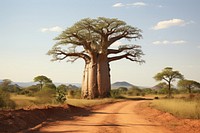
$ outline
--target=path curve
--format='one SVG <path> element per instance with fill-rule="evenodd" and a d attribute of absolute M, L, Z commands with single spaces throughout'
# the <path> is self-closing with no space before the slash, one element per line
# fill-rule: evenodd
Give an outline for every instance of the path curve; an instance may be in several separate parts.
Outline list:
<path fill-rule="evenodd" d="M 72 120 L 58 121 L 46 123 L 45 126 L 41 126 L 39 129 L 39 132 L 48 133 L 66 133 L 70 132 L 81 133 L 173 133 L 169 130 L 168 130 L 160 124 L 156 123 L 149 122 L 149 121 L 144 119 L 144 117 L 138 115 L 134 112 L 135 106 L 141 102 L 143 101 L 123 101 L 125 102 L 120 102 L 114 103 L 99 109 L 93 111 L 92 115 L 81 117 L 79 116 Z"/>

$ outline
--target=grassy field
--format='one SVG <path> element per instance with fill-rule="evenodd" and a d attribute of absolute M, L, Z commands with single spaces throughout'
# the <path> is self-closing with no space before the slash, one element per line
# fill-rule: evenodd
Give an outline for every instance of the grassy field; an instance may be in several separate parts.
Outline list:
<path fill-rule="evenodd" d="M 165 99 L 153 100 L 151 104 L 151 106 L 162 111 L 171 113 L 172 114 L 179 117 L 184 118 L 200 119 L 200 100 L 190 100 L 180 99 L 182 96 L 176 96 L 179 98 L 171 99 Z M 87 100 L 85 99 L 66 99 L 68 100 L 64 103 L 70 104 L 75 106 L 84 107 L 89 107 L 97 105 L 119 101 L 119 99 L 106 98 L 104 99 Z M 44 104 L 36 104 L 37 98 L 23 95 L 16 95 L 12 94 L 11 97 L 11 98 L 16 104 L 16 109 L 22 108 L 25 107 L 31 107 L 44 106 Z M 155 96 L 145 96 L 145 98 L 152 98 Z M 137 99 L 139 97 L 133 97 Z M 56 105 L 54 104 L 49 104 L 52 105 Z"/>
<path fill-rule="evenodd" d="M 97 105 L 105 104 L 106 103 L 110 103 L 118 101 L 120 101 L 120 100 L 109 98 L 106 98 L 102 99 L 96 99 L 92 100 L 80 99 L 69 99 L 68 98 L 67 103 L 75 106 L 84 107 L 89 107 Z"/>
<path fill-rule="evenodd" d="M 104 99 L 97 99 L 93 100 L 79 99 L 66 99 L 68 100 L 64 103 L 70 104 L 75 106 L 84 107 L 89 107 L 102 104 L 114 102 L 119 101 L 119 100 L 114 99 L 110 98 L 106 98 Z M 29 107 L 42 106 L 45 104 L 39 104 L 41 105 L 36 104 L 37 99 L 36 97 L 32 97 L 23 95 L 16 95 L 12 94 L 11 97 L 11 98 L 16 104 L 16 108 L 19 109 L 17 108 Z M 52 105 L 56 105 L 54 104 L 49 104 Z"/>
<path fill-rule="evenodd" d="M 35 106 L 34 100 L 35 102 L 36 98 L 34 97 L 27 96 L 23 95 L 19 95 L 13 94 L 11 96 L 11 100 L 13 100 L 16 104 L 16 108 L 20 108 L 30 106 Z"/>
<path fill-rule="evenodd" d="M 161 99 L 159 100 L 154 100 L 151 105 L 152 106 L 162 111 L 171 113 L 172 114 L 179 117 L 184 118 L 200 119 L 200 101 L 194 100 L 175 99 Z"/>

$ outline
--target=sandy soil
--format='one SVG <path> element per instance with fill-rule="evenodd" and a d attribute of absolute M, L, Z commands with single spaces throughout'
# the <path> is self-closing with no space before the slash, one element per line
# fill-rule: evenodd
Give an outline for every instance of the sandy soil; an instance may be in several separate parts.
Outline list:
<path fill-rule="evenodd" d="M 146 120 L 141 116 L 136 114 L 134 110 L 135 106 L 142 101 L 126 101 L 124 102 L 120 102 L 111 104 L 102 108 L 94 110 L 91 115 L 83 117 L 76 117 L 75 119 L 68 121 L 70 120 L 64 120 L 52 122 L 44 123 L 37 126 L 28 131 L 30 132 L 34 132 L 53 133 L 63 133 L 67 132 L 86 133 L 157 133 L 171 133 L 171 131 L 167 129 L 160 124 L 155 122 L 151 122 L 147 120 Z"/>

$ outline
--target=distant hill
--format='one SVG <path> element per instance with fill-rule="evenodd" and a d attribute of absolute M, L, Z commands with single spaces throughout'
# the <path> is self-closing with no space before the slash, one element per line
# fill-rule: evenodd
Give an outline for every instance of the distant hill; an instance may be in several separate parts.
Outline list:
<path fill-rule="evenodd" d="M 114 89 L 116 89 L 120 87 L 123 87 L 130 88 L 135 86 L 127 82 L 123 81 L 121 82 L 116 82 L 112 84 L 111 83 L 111 88 Z"/>
<path fill-rule="evenodd" d="M 16 84 L 22 87 L 26 87 L 38 84 L 34 82 L 13 82 L 13 84 Z"/>
<path fill-rule="evenodd" d="M 77 83 L 53 83 L 57 86 L 58 86 L 62 84 L 64 84 L 73 88 L 80 88 L 81 86 L 81 84 Z M 38 83 L 32 82 L 16 82 L 13 84 L 17 84 L 22 87 L 27 87 L 32 85 L 36 85 Z"/>
<path fill-rule="evenodd" d="M 35 82 L 12 82 L 12 84 L 16 84 L 20 86 L 21 87 L 26 87 L 38 84 Z M 76 88 L 80 88 L 81 86 L 81 84 L 79 83 L 53 83 L 57 86 L 58 86 L 62 84 L 64 84 L 71 87 Z M 0 84 L 2 82 L 1 78 L 0 80 Z"/>

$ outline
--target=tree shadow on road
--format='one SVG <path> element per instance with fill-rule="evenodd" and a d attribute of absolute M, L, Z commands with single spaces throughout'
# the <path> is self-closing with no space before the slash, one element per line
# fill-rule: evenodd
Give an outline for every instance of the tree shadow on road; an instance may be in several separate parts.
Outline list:
<path fill-rule="evenodd" d="M 125 98 L 128 100 L 137 100 L 135 101 L 142 100 L 154 100 L 150 98 L 145 98 L 139 97 L 137 98 Z"/>
<path fill-rule="evenodd" d="M 132 98 L 128 97 L 120 97 L 120 99 L 129 100 L 139 101 L 140 100 L 154 100 L 152 98 L 148 98 L 140 97 L 130 97 Z"/>
<path fill-rule="evenodd" d="M 25 133 L 32 132 L 40 132 L 41 128 L 48 126 L 52 124 L 52 122 L 59 121 L 71 121 L 75 119 L 77 117 L 85 117 L 89 116 L 93 114 L 109 114 L 106 112 L 96 112 L 91 108 L 85 108 L 77 107 L 70 105 L 68 105 L 69 107 L 65 109 L 66 108 L 61 107 L 51 108 L 49 108 L 43 111 L 48 119 L 45 120 L 41 123 L 37 125 L 35 125 L 31 127 L 28 127 L 30 128 L 22 131 L 23 132 L 27 132 Z M 135 101 L 144 100 L 152 100 L 154 99 L 140 97 L 130 98 L 125 98 L 125 97 L 122 99 L 127 100 L 131 100 Z M 123 125 L 110 124 L 112 125 L 103 124 L 101 125 L 94 125 L 97 126 L 121 126 Z M 77 132 L 79 131 L 64 131 L 62 132 Z M 107 104 L 102 106 L 101 107 L 109 105 L 110 104 Z M 120 114 L 118 113 L 109 113 L 112 114 Z M 109 103 L 111 104 L 113 103 Z M 88 126 L 90 126 L 89 124 Z"/>

